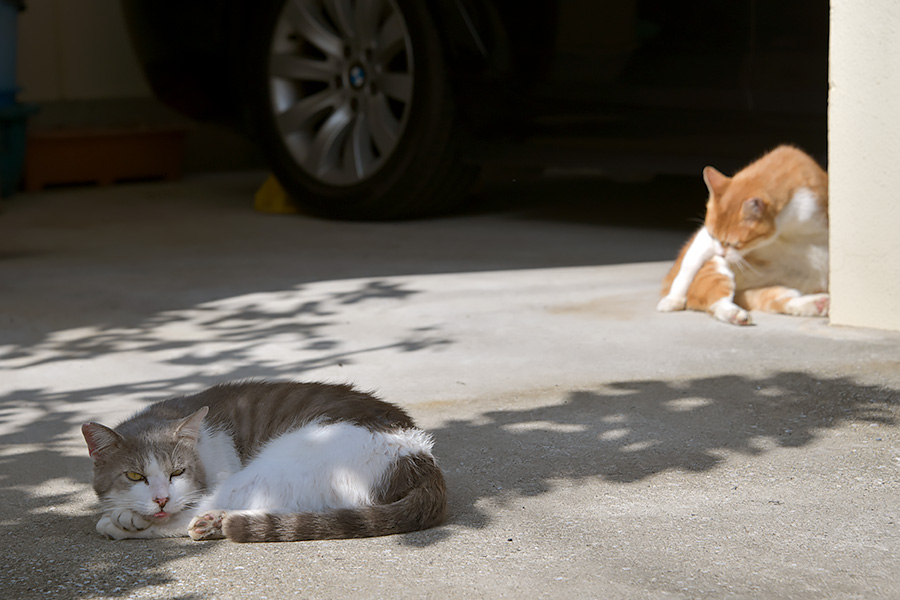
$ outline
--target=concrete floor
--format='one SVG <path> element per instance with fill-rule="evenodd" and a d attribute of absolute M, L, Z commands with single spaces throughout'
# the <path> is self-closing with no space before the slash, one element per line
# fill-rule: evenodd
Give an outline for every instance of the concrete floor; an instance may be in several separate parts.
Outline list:
<path fill-rule="evenodd" d="M 900 334 L 830 327 L 825 320 L 756 315 L 756 327 L 734 328 L 697 313 L 660 314 L 654 311 L 660 281 L 704 199 L 699 186 L 696 203 L 672 203 L 666 185 L 618 186 L 516 183 L 485 191 L 491 207 L 447 218 L 407 223 L 340 223 L 254 213 L 251 197 L 263 173 L 196 178 L 178 183 L 55 190 L 5 201 L 0 216 L 0 420 L 0 589 L 6 598 L 482 598 L 900 598 Z M 432 433 L 451 491 L 451 519 L 444 527 L 408 535 L 362 540 L 251 545 L 173 540 L 110 542 L 94 533 L 98 507 L 89 485 L 91 464 L 78 428 L 85 419 L 114 423 L 151 401 L 244 377 L 353 382 L 405 407 Z M 676 229 L 642 228 L 665 212 L 684 215 Z"/>

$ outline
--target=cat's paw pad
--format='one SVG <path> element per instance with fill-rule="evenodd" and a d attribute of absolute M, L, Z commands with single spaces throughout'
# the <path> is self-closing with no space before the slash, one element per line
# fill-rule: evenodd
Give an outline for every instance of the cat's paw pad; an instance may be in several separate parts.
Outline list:
<path fill-rule="evenodd" d="M 196 541 L 216 539 L 220 539 L 225 537 L 222 529 L 222 525 L 226 512 L 223 510 L 213 510 L 204 512 L 204 513 L 193 518 L 188 527 L 188 533 L 191 538 Z"/>
<path fill-rule="evenodd" d="M 749 312 L 730 302 L 720 301 L 713 305 L 712 309 L 712 313 L 715 318 L 721 321 L 732 324 L 742 326 L 748 326 L 754 324 Z"/>
<path fill-rule="evenodd" d="M 830 305 L 830 297 L 828 293 L 802 295 L 792 299 L 786 304 L 786 312 L 791 315 L 802 316 L 823 317 L 828 316 Z"/>
<path fill-rule="evenodd" d="M 670 312 L 684 310 L 686 306 L 686 299 L 682 297 L 665 296 L 657 303 L 657 310 L 660 312 Z"/>

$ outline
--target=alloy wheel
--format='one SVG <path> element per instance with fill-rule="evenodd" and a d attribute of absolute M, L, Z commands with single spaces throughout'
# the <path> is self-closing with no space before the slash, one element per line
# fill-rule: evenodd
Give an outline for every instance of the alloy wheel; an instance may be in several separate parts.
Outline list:
<path fill-rule="evenodd" d="M 287 0 L 277 21 L 269 56 L 269 79 L 271 106 L 277 130 L 285 147 L 296 163 L 307 175 L 322 184 L 345 187 L 361 183 L 378 173 L 400 143 L 408 120 L 413 96 L 414 64 L 408 27 L 394 0 Z"/>

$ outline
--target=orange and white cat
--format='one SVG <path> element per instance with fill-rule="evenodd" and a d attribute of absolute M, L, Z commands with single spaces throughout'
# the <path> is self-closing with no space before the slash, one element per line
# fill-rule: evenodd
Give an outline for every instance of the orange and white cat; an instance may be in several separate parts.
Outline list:
<path fill-rule="evenodd" d="M 827 316 L 829 307 L 828 282 L 828 196 L 827 174 L 810 156 L 795 147 L 781 145 L 729 178 L 708 165 L 702 173 L 709 193 L 704 224 L 685 246 L 663 282 L 662 297 L 656 308 L 664 312 L 688 309 L 706 311 L 719 320 L 738 325 L 752 324 L 749 311 L 756 310 L 804 316 Z"/>

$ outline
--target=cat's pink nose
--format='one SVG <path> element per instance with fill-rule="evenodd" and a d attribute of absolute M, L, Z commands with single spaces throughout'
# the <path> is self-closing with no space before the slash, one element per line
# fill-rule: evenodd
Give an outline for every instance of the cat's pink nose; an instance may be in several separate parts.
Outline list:
<path fill-rule="evenodd" d="M 168 497 L 165 497 L 161 498 L 154 498 L 154 502 L 158 504 L 161 509 L 164 508 L 169 499 Z"/>

